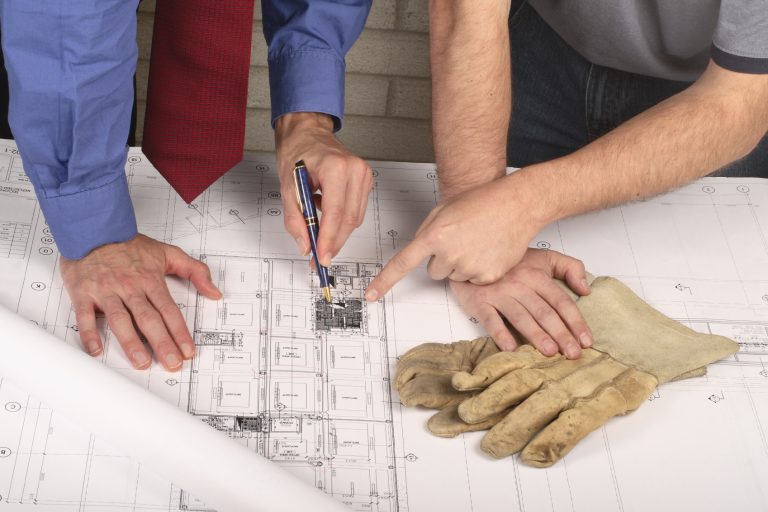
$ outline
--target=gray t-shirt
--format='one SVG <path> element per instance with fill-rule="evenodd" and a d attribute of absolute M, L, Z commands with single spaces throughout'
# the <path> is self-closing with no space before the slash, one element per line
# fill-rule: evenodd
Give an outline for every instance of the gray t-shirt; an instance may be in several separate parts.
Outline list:
<path fill-rule="evenodd" d="M 563 39 L 587 59 L 596 64 L 631 72 L 674 80 L 694 81 L 704 70 L 710 57 L 720 66 L 734 71 L 752 73 L 768 73 L 768 0 L 529 0 L 530 4 Z"/>

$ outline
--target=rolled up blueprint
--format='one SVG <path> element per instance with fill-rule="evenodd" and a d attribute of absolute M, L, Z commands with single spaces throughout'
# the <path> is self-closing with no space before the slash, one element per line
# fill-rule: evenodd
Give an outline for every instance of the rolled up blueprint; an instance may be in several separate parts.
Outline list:
<path fill-rule="evenodd" d="M 278 466 L 181 411 L 30 322 L 0 306 L 0 374 L 71 420 L 104 439 L 221 512 L 313 510 L 319 512 L 348 510 L 345 506 L 319 490 L 301 481 Z M 132 417 L 137 421 L 126 422 L 125 417 Z"/>

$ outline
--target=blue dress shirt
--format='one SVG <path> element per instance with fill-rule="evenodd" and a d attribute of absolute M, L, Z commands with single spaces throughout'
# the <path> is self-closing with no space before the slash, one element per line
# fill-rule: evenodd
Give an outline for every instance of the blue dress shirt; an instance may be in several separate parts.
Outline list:
<path fill-rule="evenodd" d="M 80 259 L 103 244 L 130 240 L 138 233 L 124 169 L 133 99 L 133 77 L 137 61 L 136 32 L 136 0 L 1 0 L 0 5 L 3 50 L 9 79 L 10 95 L 9 119 L 27 174 L 35 189 L 43 212 L 62 255 L 70 259 Z M 360 34 L 372 0 L 319 0 L 287 1 L 263 0 L 263 28 L 269 48 L 268 53 L 273 122 L 283 114 L 300 111 L 321 112 L 333 116 L 337 130 L 343 116 L 345 55 Z"/>

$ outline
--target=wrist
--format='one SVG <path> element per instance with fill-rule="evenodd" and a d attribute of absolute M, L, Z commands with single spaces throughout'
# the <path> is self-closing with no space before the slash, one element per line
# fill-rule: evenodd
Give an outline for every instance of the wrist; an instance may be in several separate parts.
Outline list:
<path fill-rule="evenodd" d="M 275 123 L 275 137 L 277 143 L 290 137 L 295 134 L 310 130 L 322 130 L 333 134 L 333 118 L 327 114 L 315 112 L 293 112 L 284 115 L 278 118 Z"/>
<path fill-rule="evenodd" d="M 325 114 L 313 112 L 295 112 L 286 114 L 277 119 L 275 126 L 275 144 L 278 163 L 280 170 L 291 168 L 297 159 L 306 157 L 301 155 L 307 154 L 307 147 L 312 145 L 310 141 L 325 136 L 333 136 L 333 118 Z"/>
<path fill-rule="evenodd" d="M 557 213 L 559 209 L 558 198 L 549 187 L 543 170 L 531 167 L 526 167 L 502 178 L 506 190 L 505 197 L 511 198 L 507 203 L 514 206 L 514 216 L 519 216 L 522 211 L 528 224 L 529 232 L 534 236 L 548 225 L 560 219 Z"/>
<path fill-rule="evenodd" d="M 503 168 L 492 173 L 472 174 L 468 176 L 465 174 L 447 175 L 447 173 L 441 173 L 438 169 L 438 187 L 441 200 L 447 200 L 469 190 L 504 177 L 507 169 Z"/>

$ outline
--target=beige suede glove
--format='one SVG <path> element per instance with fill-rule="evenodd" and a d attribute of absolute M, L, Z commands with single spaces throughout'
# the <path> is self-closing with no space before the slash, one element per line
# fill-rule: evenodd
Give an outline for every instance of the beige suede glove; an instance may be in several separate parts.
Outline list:
<path fill-rule="evenodd" d="M 461 395 L 454 395 L 452 403 L 430 419 L 428 426 L 435 435 L 449 436 L 494 425 L 481 442 L 482 449 L 499 458 L 521 451 L 521 461 L 539 467 L 550 466 L 565 455 L 584 437 L 614 416 L 624 414 L 639 407 L 657 385 L 671 380 L 703 374 L 706 365 L 736 352 L 739 346 L 728 338 L 697 333 L 657 312 L 616 279 L 601 276 L 592 283 L 592 293 L 578 300 L 577 304 L 594 335 L 593 349 L 584 350 L 580 360 L 567 360 L 561 356 L 545 357 L 528 345 L 513 352 L 501 352 L 478 361 L 473 370 L 458 372 L 451 378 L 454 389 L 471 394 L 456 407 Z"/>
<path fill-rule="evenodd" d="M 439 409 L 452 405 L 456 406 L 473 393 L 458 391 L 452 387 L 451 378 L 458 372 L 471 372 L 479 362 L 499 351 L 492 338 L 483 337 L 472 340 L 465 340 L 447 344 L 433 343 L 426 343 L 413 348 L 399 358 L 396 370 L 395 387 L 399 394 L 401 402 L 407 406 L 421 406 Z"/>

